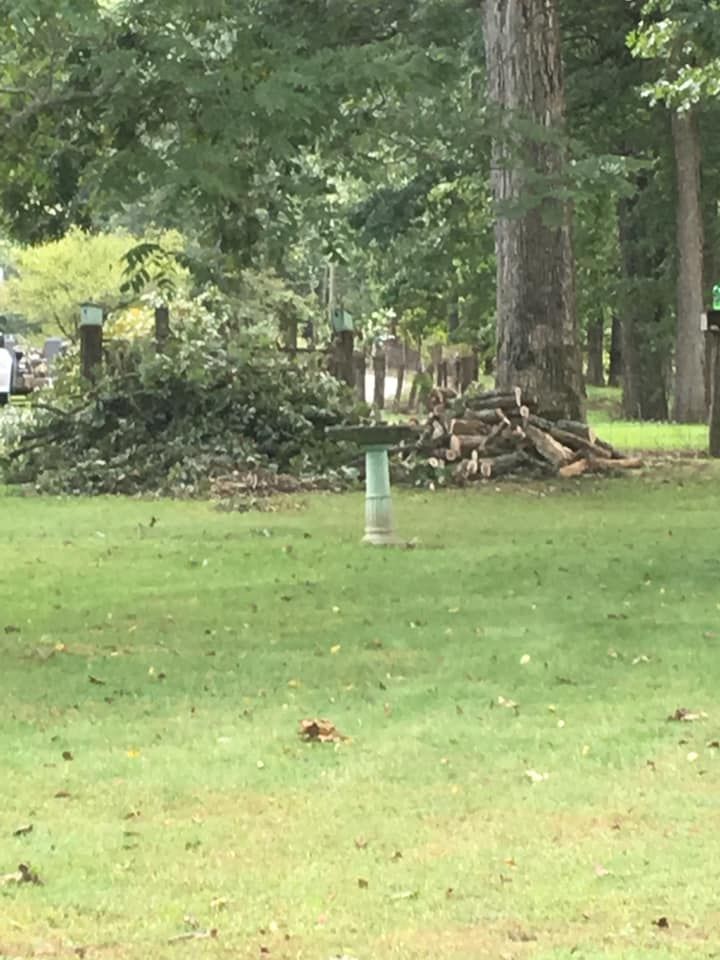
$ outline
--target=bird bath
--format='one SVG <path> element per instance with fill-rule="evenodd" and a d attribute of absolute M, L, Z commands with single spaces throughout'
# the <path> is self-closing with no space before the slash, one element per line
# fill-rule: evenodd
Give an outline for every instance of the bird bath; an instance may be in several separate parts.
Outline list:
<path fill-rule="evenodd" d="M 330 427 L 325 430 L 330 439 L 355 443 L 364 449 L 366 461 L 366 487 L 365 532 L 363 542 L 373 545 L 383 546 L 394 545 L 398 543 L 394 528 L 391 498 L 388 449 L 404 440 L 410 440 L 416 436 L 416 430 L 408 426 L 379 423 L 371 425 Z"/>

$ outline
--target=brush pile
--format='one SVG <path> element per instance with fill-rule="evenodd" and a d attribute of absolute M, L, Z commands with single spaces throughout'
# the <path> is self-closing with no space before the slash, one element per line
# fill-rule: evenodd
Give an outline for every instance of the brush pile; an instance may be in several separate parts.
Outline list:
<path fill-rule="evenodd" d="M 641 459 L 626 457 L 600 438 L 586 424 L 568 420 L 549 420 L 536 414 L 537 404 L 530 398 L 524 398 L 519 387 L 510 392 L 470 390 L 460 397 L 446 388 L 434 388 L 429 397 L 430 413 L 421 430 L 415 450 L 401 463 L 407 479 L 408 473 L 415 483 L 444 484 L 489 480 L 509 475 L 577 477 L 587 473 L 603 473 L 642 467 Z"/>

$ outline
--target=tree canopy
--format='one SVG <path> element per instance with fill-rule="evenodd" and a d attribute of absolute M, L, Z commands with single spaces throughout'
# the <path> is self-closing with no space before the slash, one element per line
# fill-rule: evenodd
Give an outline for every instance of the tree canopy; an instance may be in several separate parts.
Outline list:
<path fill-rule="evenodd" d="M 674 336 L 718 270 L 718 94 L 720 90 L 720 6 L 717 0 L 602 0 L 592 5 L 572 0 L 557 9 L 566 107 L 562 123 L 544 127 L 526 110 L 509 108 L 488 95 L 487 18 L 471 0 L 394 0 L 384 3 L 331 0 L 216 0 L 200 5 L 184 0 L 22 0 L 0 2 L 0 231 L 25 246 L 59 239 L 74 227 L 95 233 L 177 230 L 186 238 L 182 261 L 198 280 L 238 292 L 246 269 L 270 270 L 301 295 L 320 299 L 328 262 L 342 265 L 344 294 L 365 317 L 378 317 L 406 337 L 465 340 L 485 354 L 492 353 L 497 322 L 494 230 L 499 217 L 522 218 L 534 210 L 567 209 L 574 220 L 572 256 L 578 330 L 600 349 L 601 373 L 615 319 L 624 333 L 626 413 L 635 416 L 662 416 L 679 383 L 698 374 L 683 358 L 684 337 Z M 700 211 L 705 242 L 693 252 L 677 230 L 679 204 L 692 200 L 679 130 L 669 116 L 693 110 L 697 127 L 695 208 Z M 499 208 L 491 190 L 492 142 L 504 137 L 503 170 L 523 171 L 511 207 Z M 551 149 L 565 160 L 551 169 L 531 160 Z M 678 298 L 689 282 L 695 293 Z M 508 0 L 517 9 L 531 0 Z M 687 267 L 701 256 L 702 270 Z M 484 0 L 486 14 L 498 0 Z"/>

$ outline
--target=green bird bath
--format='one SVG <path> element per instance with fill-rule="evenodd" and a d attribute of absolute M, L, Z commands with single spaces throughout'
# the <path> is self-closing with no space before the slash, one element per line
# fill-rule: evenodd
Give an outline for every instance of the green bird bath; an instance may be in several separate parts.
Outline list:
<path fill-rule="evenodd" d="M 367 426 L 331 427 L 326 430 L 328 436 L 336 440 L 356 443 L 364 449 L 366 461 L 366 486 L 365 531 L 363 542 L 379 546 L 395 545 L 399 542 L 395 533 L 392 508 L 388 452 L 389 448 L 416 436 L 416 432 L 412 427 L 400 425 L 376 424 Z"/>

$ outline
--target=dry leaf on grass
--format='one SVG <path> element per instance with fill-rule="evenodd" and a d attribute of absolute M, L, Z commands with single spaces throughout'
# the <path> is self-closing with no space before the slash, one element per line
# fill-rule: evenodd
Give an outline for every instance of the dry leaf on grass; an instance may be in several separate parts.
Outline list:
<path fill-rule="evenodd" d="M 13 832 L 13 836 L 18 837 L 24 836 L 30 834 L 33 830 L 33 824 L 26 824 L 16 828 Z"/>
<path fill-rule="evenodd" d="M 702 711 L 693 711 L 683 707 L 679 707 L 672 714 L 667 717 L 668 721 L 675 722 L 692 722 L 707 718 L 707 714 Z"/>
<path fill-rule="evenodd" d="M 24 884 L 43 885 L 43 882 L 37 873 L 31 869 L 30 865 L 21 863 L 16 872 L 0 875 L 0 886 L 7 886 Z"/>
<path fill-rule="evenodd" d="M 534 769 L 530 769 L 525 772 L 526 777 L 533 783 L 539 783 L 543 782 L 547 780 L 549 775 L 540 773 Z"/>
<path fill-rule="evenodd" d="M 300 721 L 300 725 L 299 734 L 304 741 L 311 742 L 319 742 L 323 743 L 330 742 L 341 742 L 348 739 L 340 733 L 332 722 L 326 719 L 305 719 Z"/>
<path fill-rule="evenodd" d="M 497 703 L 498 705 L 507 709 L 511 709 L 517 712 L 519 708 L 519 706 L 516 702 L 511 699 L 506 698 L 500 695 L 497 699 Z"/>
<path fill-rule="evenodd" d="M 194 930 L 174 936 L 168 939 L 168 944 L 174 944 L 196 940 L 215 939 L 218 935 L 218 931 L 216 927 L 208 930 Z"/>

